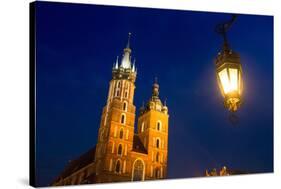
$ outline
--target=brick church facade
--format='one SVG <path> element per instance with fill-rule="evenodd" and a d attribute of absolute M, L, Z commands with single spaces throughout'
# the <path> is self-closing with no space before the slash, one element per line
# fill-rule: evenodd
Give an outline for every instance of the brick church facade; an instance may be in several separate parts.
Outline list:
<path fill-rule="evenodd" d="M 168 133 L 169 121 L 168 108 L 165 103 L 162 103 L 159 97 L 159 86 L 156 80 L 152 87 L 152 94 L 150 99 L 140 108 L 139 117 L 137 117 L 137 130 L 135 133 L 136 108 L 134 104 L 134 100 L 135 82 L 137 74 L 135 63 L 131 63 L 130 33 L 128 42 L 119 65 L 118 59 L 112 69 L 112 78 L 109 84 L 109 88 L 107 100 L 102 112 L 97 143 L 95 147 L 79 157 L 79 158 L 70 162 L 59 176 L 55 180 L 51 185 L 68 185 L 88 183 L 98 183 L 128 181 L 138 181 L 160 179 L 167 177 L 168 139 Z"/>

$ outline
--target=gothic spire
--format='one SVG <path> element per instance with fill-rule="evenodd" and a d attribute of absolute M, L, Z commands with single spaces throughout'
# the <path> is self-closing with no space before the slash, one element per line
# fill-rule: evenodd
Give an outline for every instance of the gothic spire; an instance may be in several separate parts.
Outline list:
<path fill-rule="evenodd" d="M 129 31 L 128 35 L 128 39 L 127 43 L 126 48 L 130 49 L 130 41 L 131 33 Z"/>
<path fill-rule="evenodd" d="M 124 50 L 123 56 L 121 64 L 120 68 L 121 67 L 126 69 L 131 68 L 131 57 L 130 59 L 131 55 L 130 57 L 131 52 L 130 45 L 130 38 L 131 34 L 129 31 L 128 37 L 128 41 L 125 49 Z"/>

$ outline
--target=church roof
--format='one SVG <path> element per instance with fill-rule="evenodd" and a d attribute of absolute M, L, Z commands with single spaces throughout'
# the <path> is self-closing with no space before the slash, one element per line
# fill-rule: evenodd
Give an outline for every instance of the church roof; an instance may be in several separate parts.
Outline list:
<path fill-rule="evenodd" d="M 140 139 L 137 135 L 134 135 L 133 142 L 133 150 L 131 151 L 142 153 L 147 154 L 147 151 Z"/>
<path fill-rule="evenodd" d="M 61 174 L 55 179 L 53 183 L 54 183 L 69 176 L 74 173 L 90 164 L 94 162 L 95 158 L 96 146 L 94 146 L 94 147 L 76 159 L 70 161 L 65 167 Z M 140 153 L 147 154 L 147 151 L 140 139 L 137 135 L 134 135 L 133 142 L 133 149 L 132 151 Z M 94 175 L 90 175 L 91 178 L 88 179 L 95 180 Z"/>
<path fill-rule="evenodd" d="M 90 149 L 90 150 L 83 154 L 81 156 L 74 160 L 71 160 L 66 166 L 61 174 L 56 178 L 54 182 L 56 182 L 61 179 L 63 179 L 69 176 L 75 172 L 88 165 L 91 163 L 93 163 L 95 159 L 96 146 Z"/>

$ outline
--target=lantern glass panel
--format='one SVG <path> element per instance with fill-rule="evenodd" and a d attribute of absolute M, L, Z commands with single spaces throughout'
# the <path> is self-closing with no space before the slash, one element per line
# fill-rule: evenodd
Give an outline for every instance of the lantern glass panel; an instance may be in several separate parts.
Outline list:
<path fill-rule="evenodd" d="M 223 70 L 222 70 L 218 73 L 220 81 L 223 91 L 224 94 L 226 94 L 230 91 L 230 87 L 228 75 L 227 70 L 225 67 Z"/>
<path fill-rule="evenodd" d="M 229 86 L 229 92 L 238 91 L 238 70 L 235 68 L 229 68 L 229 79 L 230 77 L 229 83 L 230 88 Z"/>

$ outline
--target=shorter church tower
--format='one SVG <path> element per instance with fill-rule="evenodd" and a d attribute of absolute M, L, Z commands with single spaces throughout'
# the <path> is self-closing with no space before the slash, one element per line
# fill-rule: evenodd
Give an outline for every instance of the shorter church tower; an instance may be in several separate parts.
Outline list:
<path fill-rule="evenodd" d="M 152 87 L 152 96 L 145 106 L 143 105 L 140 110 L 140 115 L 138 119 L 138 124 L 137 131 L 138 135 L 144 146 L 147 150 L 148 154 L 147 168 L 151 179 L 166 178 L 167 176 L 167 166 L 168 144 L 168 121 L 169 117 L 168 113 L 168 109 L 166 105 L 166 101 L 163 105 L 159 97 L 159 85 L 156 78 L 154 83 Z"/>

